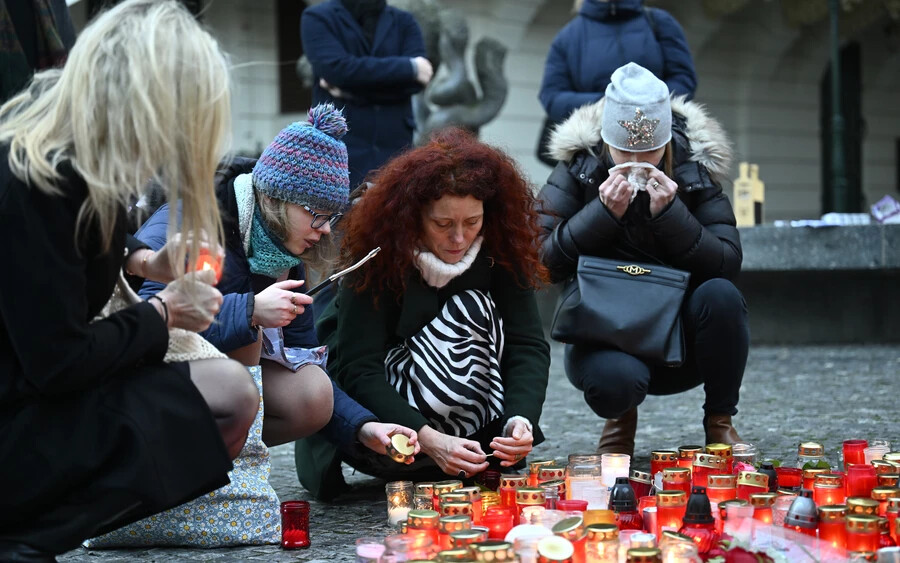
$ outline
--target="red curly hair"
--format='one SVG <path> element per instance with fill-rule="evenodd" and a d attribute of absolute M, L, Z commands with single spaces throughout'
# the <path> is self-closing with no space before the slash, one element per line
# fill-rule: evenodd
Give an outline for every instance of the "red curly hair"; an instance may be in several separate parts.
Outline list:
<path fill-rule="evenodd" d="M 523 286 L 537 288 L 550 277 L 539 256 L 539 229 L 536 201 L 530 188 L 509 156 L 497 149 L 480 142 L 472 134 L 457 128 L 448 128 L 434 134 L 428 144 L 399 155 L 374 173 L 371 179 L 373 184 L 355 204 L 345 218 L 344 256 L 351 261 L 359 259 L 378 245 L 383 250 L 348 283 L 359 291 L 370 290 L 378 294 L 389 292 L 398 296 L 404 292 L 407 274 L 414 268 L 414 251 L 420 248 L 424 230 L 422 215 L 426 206 L 446 195 L 462 197 L 470 195 L 483 202 L 484 210 L 482 251 L 500 266 L 513 273 Z"/>

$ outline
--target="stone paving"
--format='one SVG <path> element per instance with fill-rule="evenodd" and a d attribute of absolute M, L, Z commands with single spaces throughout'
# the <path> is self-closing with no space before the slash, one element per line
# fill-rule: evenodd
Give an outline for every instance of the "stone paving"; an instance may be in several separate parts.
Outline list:
<path fill-rule="evenodd" d="M 900 346 L 844 346 L 836 347 L 756 347 L 751 349 L 736 426 L 744 438 L 757 445 L 764 456 L 791 460 L 801 439 L 823 441 L 833 462 L 843 438 L 887 438 L 900 445 L 900 415 L 898 411 L 898 377 L 900 373 Z M 205 550 L 174 548 L 96 551 L 76 550 L 59 557 L 66 563 L 109 563 L 139 560 L 163 562 L 194 561 L 330 561 L 354 561 L 353 543 L 357 537 L 388 535 L 382 483 L 365 475 L 347 475 L 348 481 L 355 485 L 355 490 L 332 505 L 312 501 L 311 527 L 312 547 L 299 551 L 283 551 L 277 546 L 269 546 Z M 533 459 L 557 458 L 563 461 L 568 453 L 589 452 L 594 449 L 603 423 L 587 408 L 578 392 L 571 387 L 562 370 L 562 347 L 554 344 L 551 377 L 541 425 L 549 440 L 534 449 Z M 703 395 L 700 388 L 672 397 L 649 397 L 640 408 L 635 465 L 647 467 L 650 448 L 672 447 L 690 443 L 702 443 L 701 410 Z M 295 477 L 292 444 L 272 449 L 273 467 L 271 482 L 282 499 L 310 499 Z"/>

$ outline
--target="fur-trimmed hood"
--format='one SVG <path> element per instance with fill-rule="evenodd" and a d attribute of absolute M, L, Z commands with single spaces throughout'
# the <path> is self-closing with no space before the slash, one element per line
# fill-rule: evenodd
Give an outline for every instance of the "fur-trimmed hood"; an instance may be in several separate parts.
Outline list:
<path fill-rule="evenodd" d="M 704 165 L 715 180 L 721 182 L 728 179 L 733 153 L 730 143 L 724 130 L 718 121 L 707 113 L 703 105 L 686 99 L 686 96 L 674 96 L 671 102 L 672 112 L 685 118 L 683 133 L 689 144 L 690 160 Z M 580 151 L 593 151 L 601 141 L 601 119 L 605 98 L 595 103 L 583 106 L 575 110 L 569 118 L 555 127 L 548 142 L 548 153 L 553 159 L 568 162 Z"/>

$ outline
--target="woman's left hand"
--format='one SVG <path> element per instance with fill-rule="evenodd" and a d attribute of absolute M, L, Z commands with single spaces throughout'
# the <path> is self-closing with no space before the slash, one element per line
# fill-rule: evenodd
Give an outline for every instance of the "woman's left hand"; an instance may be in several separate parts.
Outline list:
<path fill-rule="evenodd" d="M 414 452 L 405 463 L 408 465 L 415 461 L 414 456 L 420 452 L 420 446 L 417 439 L 417 434 L 414 430 L 400 425 L 372 421 L 364 424 L 360 427 L 357 436 L 360 442 L 369 449 L 381 455 L 386 455 L 386 448 L 391 442 L 391 437 L 395 434 L 402 434 L 408 437 L 410 445 L 414 445 Z"/>
<path fill-rule="evenodd" d="M 675 196 L 678 188 L 677 183 L 669 178 L 661 171 L 655 169 L 650 172 L 646 190 L 650 197 L 650 202 L 649 206 L 651 217 L 655 218 L 671 203 Z"/>
<path fill-rule="evenodd" d="M 533 435 L 524 421 L 520 420 L 514 420 L 508 432 L 509 436 L 505 437 L 495 437 L 490 444 L 496 458 L 502 460 L 500 465 L 506 467 L 512 466 L 517 463 L 531 452 L 533 445 Z"/>

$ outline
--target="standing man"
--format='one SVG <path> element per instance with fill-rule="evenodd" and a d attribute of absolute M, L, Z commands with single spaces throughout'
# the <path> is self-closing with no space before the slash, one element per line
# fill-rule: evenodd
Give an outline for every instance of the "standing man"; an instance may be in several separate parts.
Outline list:
<path fill-rule="evenodd" d="M 343 109 L 350 130 L 344 138 L 348 150 L 351 190 L 357 187 L 368 173 L 411 144 L 415 125 L 410 98 L 426 86 L 433 74 L 432 64 L 425 58 L 424 42 L 420 28 L 410 13 L 386 5 L 386 0 L 329 0 L 304 10 L 301 23 L 301 37 L 304 51 L 312 66 L 314 75 L 313 104 L 330 102 Z"/>

